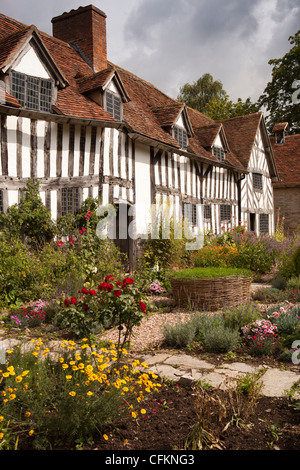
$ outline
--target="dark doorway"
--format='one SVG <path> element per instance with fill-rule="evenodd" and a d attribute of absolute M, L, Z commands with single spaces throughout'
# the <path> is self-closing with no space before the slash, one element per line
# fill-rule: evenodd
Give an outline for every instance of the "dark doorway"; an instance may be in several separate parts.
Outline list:
<path fill-rule="evenodd" d="M 250 231 L 251 231 L 255 232 L 256 230 L 256 214 L 254 213 L 250 213 Z"/>

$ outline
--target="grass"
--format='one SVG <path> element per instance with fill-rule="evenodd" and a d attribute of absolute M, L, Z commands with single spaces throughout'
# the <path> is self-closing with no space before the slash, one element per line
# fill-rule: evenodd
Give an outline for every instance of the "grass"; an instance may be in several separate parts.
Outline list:
<path fill-rule="evenodd" d="M 244 276 L 251 277 L 253 273 L 249 270 L 237 268 L 213 267 L 199 267 L 190 269 L 182 270 L 172 274 L 173 279 L 182 279 L 186 280 L 201 279 L 213 278 L 233 276 Z"/>

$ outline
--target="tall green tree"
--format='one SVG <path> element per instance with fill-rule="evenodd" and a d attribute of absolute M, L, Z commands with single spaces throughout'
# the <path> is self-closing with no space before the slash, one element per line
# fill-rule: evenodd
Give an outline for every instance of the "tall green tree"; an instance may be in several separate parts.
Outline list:
<path fill-rule="evenodd" d="M 266 119 L 270 133 L 275 123 L 282 122 L 289 122 L 291 133 L 300 133 L 300 29 L 294 36 L 290 36 L 289 41 L 292 47 L 282 58 L 276 59 L 272 59 L 268 62 L 272 67 L 272 79 L 267 85 L 263 93 L 258 100 L 260 106 L 265 107 L 267 112 Z"/>
<path fill-rule="evenodd" d="M 187 83 L 179 89 L 181 90 L 176 100 L 184 102 L 190 107 L 199 111 L 215 120 L 221 120 L 239 116 L 255 112 L 259 109 L 257 104 L 251 102 L 251 98 L 247 98 L 245 102 L 240 98 L 234 103 L 223 88 L 223 85 L 221 81 L 213 79 L 212 75 L 206 73 L 195 82 L 192 84 Z"/>
<path fill-rule="evenodd" d="M 177 98 L 178 101 L 186 103 L 190 107 L 195 109 L 205 114 L 207 104 L 213 99 L 220 99 L 225 98 L 226 94 L 221 81 L 213 79 L 212 75 L 206 73 L 192 84 L 187 83 L 180 88 L 180 92 Z"/>

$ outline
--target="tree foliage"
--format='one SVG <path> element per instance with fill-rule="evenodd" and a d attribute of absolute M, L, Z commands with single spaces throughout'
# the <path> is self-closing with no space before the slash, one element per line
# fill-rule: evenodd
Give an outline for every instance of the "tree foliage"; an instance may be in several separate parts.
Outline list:
<path fill-rule="evenodd" d="M 269 131 L 271 132 L 275 123 L 282 122 L 288 122 L 290 126 L 290 133 L 300 133 L 300 102 L 299 98 L 300 90 L 300 29 L 294 36 L 290 36 L 289 41 L 292 46 L 290 50 L 280 59 L 272 59 L 268 62 L 272 67 L 272 79 L 267 85 L 263 93 L 260 97 L 258 101 L 260 105 L 265 107 L 268 114 L 266 118 Z"/>
<path fill-rule="evenodd" d="M 213 79 L 212 75 L 206 73 L 195 82 L 192 84 L 187 83 L 182 87 L 180 89 L 180 93 L 177 98 L 178 100 L 186 103 L 186 105 L 201 112 L 214 120 L 221 120 L 239 116 L 255 112 L 259 109 L 257 104 L 252 103 L 250 98 L 247 98 L 245 102 L 240 98 L 234 103 L 224 89 L 221 81 Z"/>

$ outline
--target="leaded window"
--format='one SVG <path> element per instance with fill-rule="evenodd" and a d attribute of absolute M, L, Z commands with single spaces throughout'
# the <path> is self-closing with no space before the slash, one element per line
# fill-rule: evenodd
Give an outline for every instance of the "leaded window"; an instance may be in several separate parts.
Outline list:
<path fill-rule="evenodd" d="M 209 220 L 212 218 L 211 210 L 211 206 L 209 205 L 204 205 L 204 219 Z"/>
<path fill-rule="evenodd" d="M 252 173 L 253 181 L 253 188 L 257 190 L 261 190 L 263 189 L 262 174 L 254 172 Z"/>
<path fill-rule="evenodd" d="M 106 94 L 106 109 L 110 115 L 114 118 L 119 121 L 121 120 L 121 101 L 120 97 L 112 93 L 108 92 Z"/>
<path fill-rule="evenodd" d="M 185 129 L 181 128 L 182 127 L 175 126 L 174 129 L 174 137 L 178 142 L 180 146 L 182 149 L 186 149 L 188 145 L 187 133 Z"/>
<path fill-rule="evenodd" d="M 220 205 L 220 216 L 221 222 L 223 222 L 231 220 L 231 205 L 227 205 L 224 204 Z"/>
<path fill-rule="evenodd" d="M 29 109 L 47 112 L 51 112 L 52 100 L 52 84 L 51 80 L 27 75 L 18 72 L 12 71 L 11 80 L 12 80 L 11 89 L 12 94 L 19 102 L 22 107 Z"/>
<path fill-rule="evenodd" d="M 260 232 L 263 233 L 269 233 L 269 215 L 267 214 L 260 214 Z"/>
<path fill-rule="evenodd" d="M 182 206 L 183 210 L 183 215 L 184 219 L 189 221 L 192 225 L 196 225 L 197 223 L 197 208 L 196 204 L 185 203 L 184 202 Z"/>
<path fill-rule="evenodd" d="M 213 149 L 213 155 L 217 157 L 220 162 L 224 162 L 225 160 L 225 152 L 223 148 L 221 147 L 214 146 Z"/>
<path fill-rule="evenodd" d="M 79 207 L 79 189 L 77 188 L 63 188 L 62 191 L 62 214 L 63 216 L 69 214 L 74 214 L 78 211 Z"/>

